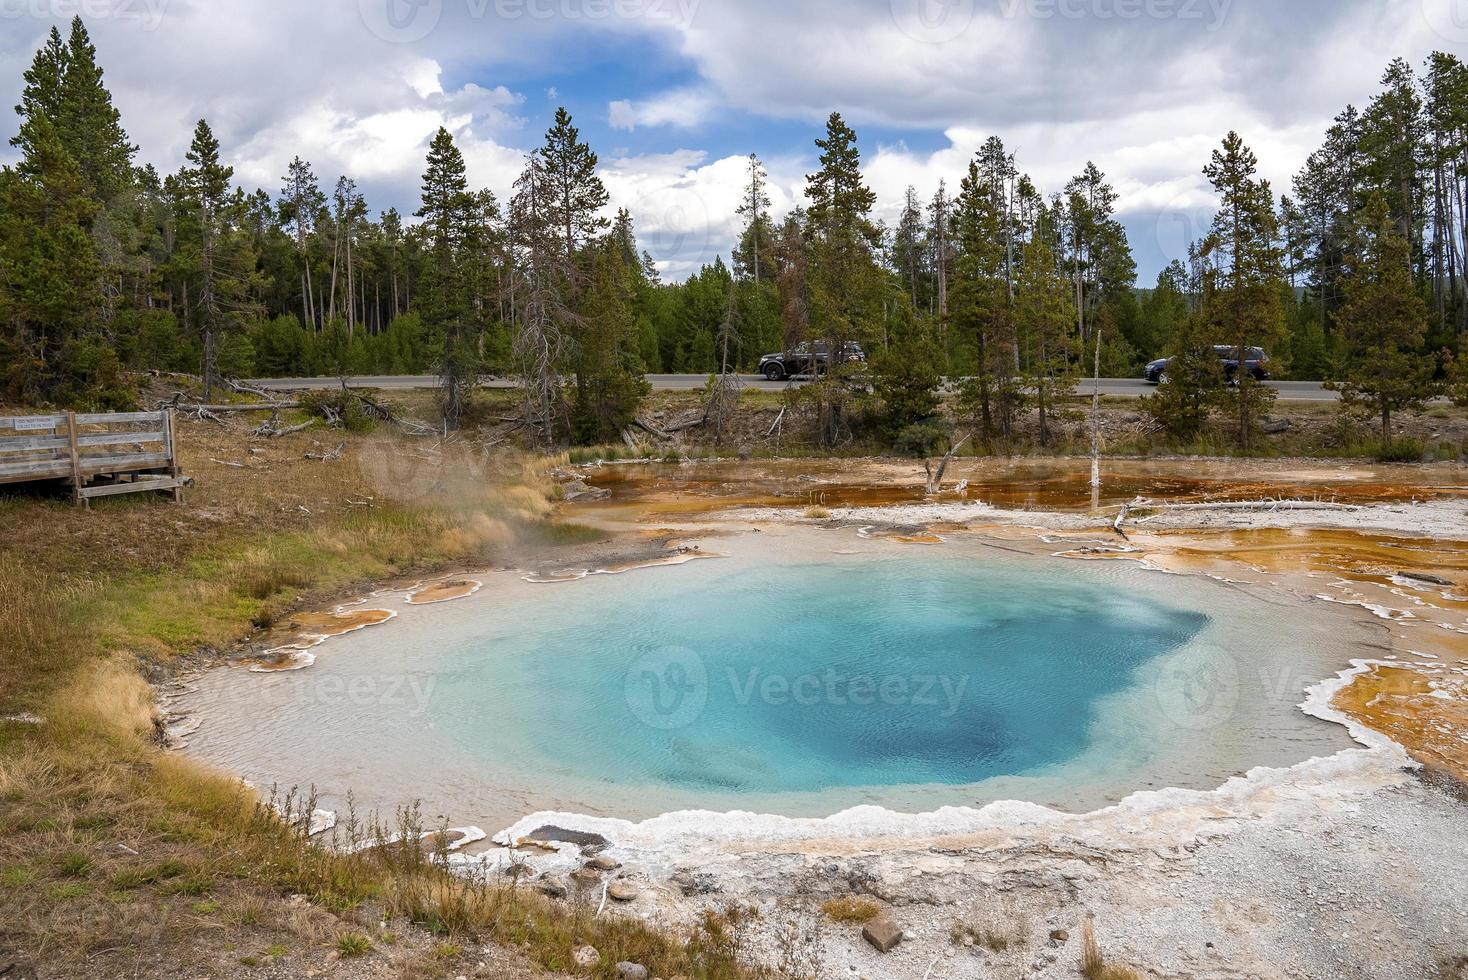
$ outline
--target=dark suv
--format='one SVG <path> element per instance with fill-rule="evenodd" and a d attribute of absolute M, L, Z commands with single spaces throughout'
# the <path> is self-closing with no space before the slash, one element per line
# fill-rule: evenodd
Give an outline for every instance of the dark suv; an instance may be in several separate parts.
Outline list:
<path fill-rule="evenodd" d="M 791 351 L 764 355 L 760 361 L 758 371 L 770 381 L 780 381 L 793 376 L 818 374 L 827 370 L 830 364 L 829 343 L 824 340 L 799 345 Z M 842 347 L 841 363 L 863 363 L 867 360 L 861 346 L 854 342 L 846 342 Z"/>
<path fill-rule="evenodd" d="M 1268 368 L 1269 357 L 1262 348 L 1247 348 L 1243 367 L 1258 381 L 1267 381 L 1272 378 Z M 1236 381 L 1240 365 L 1240 360 L 1237 355 L 1238 349 L 1228 345 L 1215 345 L 1213 349 L 1224 371 L 1226 380 L 1231 384 Z M 1144 368 L 1144 379 L 1150 384 L 1163 384 L 1167 379 L 1168 369 L 1174 358 L 1156 359 Z"/>

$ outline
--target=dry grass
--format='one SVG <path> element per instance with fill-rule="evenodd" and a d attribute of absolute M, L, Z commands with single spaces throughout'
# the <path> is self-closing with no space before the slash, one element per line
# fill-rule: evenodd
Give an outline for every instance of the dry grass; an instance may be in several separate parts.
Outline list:
<path fill-rule="evenodd" d="M 850 924 L 860 924 L 865 923 L 881 914 L 881 906 L 872 899 L 848 895 L 830 899 L 822 904 L 821 911 L 826 917 L 835 922 Z"/>
<path fill-rule="evenodd" d="M 234 977 L 252 964 L 286 964 L 293 974 L 333 968 L 332 954 L 408 976 L 444 976 L 446 948 L 493 940 L 512 950 L 496 977 L 567 968 L 573 946 L 590 941 L 609 963 L 635 959 L 664 976 L 745 977 L 728 942 L 707 931 L 664 935 L 640 922 L 546 900 L 503 883 L 460 879 L 419 848 L 378 848 L 358 854 L 334 853 L 306 842 L 298 827 L 260 805 L 237 781 L 157 749 L 152 691 L 145 680 L 201 647 L 226 648 L 292 610 L 367 581 L 420 573 L 455 564 L 515 560 L 517 551 L 583 541 L 585 532 L 545 523 L 550 508 L 542 461 L 486 456 L 466 443 L 395 472 L 399 454 L 424 454 L 424 446 L 359 435 L 325 436 L 347 446 L 340 461 L 304 461 L 311 435 L 261 442 L 232 431 L 185 422 L 181 433 L 185 467 L 200 481 L 184 507 L 142 496 L 101 500 L 89 513 L 46 499 L 0 499 L 0 637 L 0 717 L 30 711 L 45 723 L 0 721 L 0 929 L 8 954 L 60 974 L 155 975 L 163 961 L 173 974 Z M 414 814 L 399 822 L 418 833 Z"/>
<path fill-rule="evenodd" d="M 1087 980 L 1142 980 L 1141 973 L 1129 967 L 1107 963 L 1096 938 L 1093 918 L 1087 917 L 1082 926 L 1082 948 L 1080 971 Z"/>
<path fill-rule="evenodd" d="M 830 519 L 831 513 L 828 509 L 822 506 L 810 506 L 804 512 L 804 517 L 815 520 L 825 520 Z"/>
<path fill-rule="evenodd" d="M 950 929 L 950 939 L 955 945 L 970 946 L 980 946 L 996 953 L 1001 953 L 1028 944 L 1031 936 L 1031 926 L 1027 917 L 1007 905 L 1000 904 L 970 915 L 954 922 Z"/>

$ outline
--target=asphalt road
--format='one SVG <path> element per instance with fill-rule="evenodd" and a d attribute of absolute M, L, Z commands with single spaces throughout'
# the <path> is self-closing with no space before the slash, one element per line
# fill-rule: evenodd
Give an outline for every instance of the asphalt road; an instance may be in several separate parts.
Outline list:
<path fill-rule="evenodd" d="M 347 379 L 350 387 L 398 390 L 438 387 L 438 378 L 431 376 L 360 376 Z M 1271 382 L 1279 390 L 1282 401 L 1315 402 L 1333 402 L 1339 399 L 1336 393 L 1324 389 L 1319 382 Z M 312 378 L 255 379 L 247 383 L 270 390 L 279 391 L 324 389 L 338 387 L 340 379 L 329 378 Z M 708 381 L 707 375 L 678 375 L 656 374 L 646 376 L 654 390 L 667 391 L 702 390 Z M 1154 387 L 1139 379 L 1102 379 L 1095 385 L 1105 397 L 1140 397 L 1154 391 Z M 742 379 L 748 388 L 765 391 L 781 391 L 787 387 L 787 382 L 770 382 L 757 375 L 742 375 Z M 489 388 L 511 388 L 515 383 L 502 379 L 490 379 L 483 384 Z M 1093 382 L 1086 380 L 1078 384 L 1078 393 L 1089 397 L 1093 391 Z"/>

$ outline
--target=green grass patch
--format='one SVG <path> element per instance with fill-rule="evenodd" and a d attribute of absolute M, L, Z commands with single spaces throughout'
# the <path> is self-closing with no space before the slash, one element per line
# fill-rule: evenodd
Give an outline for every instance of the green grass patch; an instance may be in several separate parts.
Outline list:
<path fill-rule="evenodd" d="M 91 858 L 84 854 L 72 852 L 63 856 L 59 864 L 58 872 L 64 877 L 77 878 L 86 877 L 91 871 L 93 864 Z"/>
<path fill-rule="evenodd" d="M 338 936 L 336 944 L 337 951 L 343 958 L 360 957 L 370 952 L 373 943 L 367 936 L 356 933 L 346 933 Z"/>

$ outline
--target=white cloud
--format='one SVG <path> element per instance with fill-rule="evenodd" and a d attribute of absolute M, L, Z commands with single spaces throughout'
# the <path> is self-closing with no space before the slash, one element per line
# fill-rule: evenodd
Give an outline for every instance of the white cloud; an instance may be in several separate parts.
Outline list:
<path fill-rule="evenodd" d="M 539 128 L 527 126 L 515 79 L 527 78 L 553 102 L 561 96 L 547 72 L 585 68 L 589 47 L 603 57 L 679 56 L 692 80 L 672 90 L 608 101 L 606 122 L 648 144 L 675 132 L 685 149 L 659 155 L 612 154 L 605 176 L 619 202 L 632 205 L 646 244 L 674 275 L 734 244 L 743 156 L 712 158 L 697 145 L 716 110 L 750 133 L 751 150 L 768 151 L 751 119 L 806 121 L 813 139 L 828 111 L 839 108 L 860 132 L 873 125 L 947 135 L 936 151 L 863 142 L 868 179 L 879 194 L 881 216 L 893 222 L 908 183 L 928 197 L 941 176 L 956 184 L 970 155 L 988 134 L 1000 135 L 1045 192 L 1056 191 L 1091 158 L 1109 174 L 1120 195 L 1119 208 L 1154 251 L 1170 251 L 1212 203 L 1200 169 L 1227 129 L 1239 129 L 1280 192 L 1345 103 L 1369 101 L 1384 65 L 1398 54 L 1418 63 L 1434 48 L 1468 44 L 1448 10 L 1458 0 L 1241 0 L 1193 5 L 1144 2 L 1143 10 L 1218 10 L 1223 20 L 1101 16 L 1116 0 L 1068 4 L 1087 16 L 1045 15 L 1061 8 L 1044 0 L 935 3 L 922 0 L 697 0 L 679 17 L 501 16 L 496 5 L 454 0 L 412 8 L 436 16 L 393 43 L 365 0 L 169 0 L 157 25 L 114 15 L 88 19 L 108 81 L 143 160 L 170 171 L 180 164 L 195 119 L 207 115 L 244 183 L 274 190 L 291 156 L 309 158 L 326 184 L 343 172 L 358 178 L 373 205 L 414 200 L 427 142 L 440 124 L 454 131 L 469 162 L 471 180 L 504 196 Z M 0 106 L 16 104 L 21 74 L 53 20 L 20 15 L 0 30 Z M 776 214 L 798 203 L 815 148 L 792 156 L 781 127 L 780 159 L 769 161 Z"/>
<path fill-rule="evenodd" d="M 705 121 L 715 104 L 709 93 L 693 90 L 681 90 L 661 94 L 651 99 L 634 103 L 629 100 L 612 101 L 608 105 L 608 122 L 613 129 L 630 131 L 637 128 L 664 125 L 682 128 L 696 127 Z"/>

